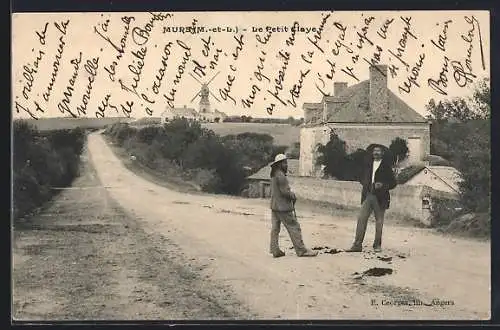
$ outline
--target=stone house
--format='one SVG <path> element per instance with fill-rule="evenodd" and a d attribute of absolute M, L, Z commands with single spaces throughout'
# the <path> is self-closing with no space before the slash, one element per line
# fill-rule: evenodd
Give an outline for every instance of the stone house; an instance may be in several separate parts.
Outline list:
<path fill-rule="evenodd" d="M 402 100 L 388 88 L 388 69 L 387 65 L 370 66 L 369 79 L 348 87 L 346 82 L 334 82 L 333 96 L 326 96 L 318 103 L 303 103 L 304 121 L 300 134 L 300 162 L 299 171 L 301 176 L 318 176 L 320 169 L 316 163 L 317 155 L 317 144 L 327 144 L 329 138 L 330 130 L 334 130 L 339 137 L 347 143 L 348 152 L 352 152 L 359 148 L 364 149 L 372 143 L 384 144 L 388 147 L 394 138 L 399 137 L 407 140 L 409 151 L 408 164 L 422 162 L 430 153 L 430 122 Z"/>
<path fill-rule="evenodd" d="M 200 111 L 199 114 L 199 119 L 204 122 L 208 122 L 212 123 L 217 121 L 219 122 L 223 122 L 227 117 L 228 116 L 224 113 L 216 109 L 212 112 L 204 112 Z"/>
<path fill-rule="evenodd" d="M 191 120 L 197 120 L 198 118 L 198 114 L 195 109 L 184 106 L 185 107 L 179 108 L 169 108 L 169 107 L 160 115 L 162 124 L 177 118 L 183 118 Z"/>

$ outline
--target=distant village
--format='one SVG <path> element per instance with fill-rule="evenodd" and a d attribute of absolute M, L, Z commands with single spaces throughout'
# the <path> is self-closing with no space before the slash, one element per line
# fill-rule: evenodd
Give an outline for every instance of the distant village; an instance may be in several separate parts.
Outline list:
<path fill-rule="evenodd" d="M 191 107 L 184 106 L 179 108 L 168 108 L 160 114 L 161 123 L 165 123 L 177 118 L 182 118 L 190 120 L 196 120 L 196 121 L 213 123 L 222 122 L 228 117 L 226 113 L 221 112 L 216 109 L 212 111 L 204 107 L 200 106 L 199 112 Z"/>

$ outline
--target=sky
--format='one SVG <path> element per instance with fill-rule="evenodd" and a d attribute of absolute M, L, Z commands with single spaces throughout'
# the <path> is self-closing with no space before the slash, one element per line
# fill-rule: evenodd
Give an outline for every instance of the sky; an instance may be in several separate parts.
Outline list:
<path fill-rule="evenodd" d="M 419 113 L 426 116 L 425 106 L 432 97 L 436 100 L 470 96 L 476 83 L 490 76 L 490 44 L 489 11 L 345 11 L 339 12 L 226 12 L 84 13 L 28 13 L 12 14 L 12 36 L 13 118 L 36 118 L 70 116 L 85 117 L 109 117 L 127 115 L 137 118 L 160 115 L 167 107 L 199 107 L 201 84 L 209 82 L 211 108 L 233 115 L 246 115 L 254 117 L 303 117 L 303 102 L 319 102 L 324 94 L 333 94 L 333 82 L 347 82 L 349 86 L 368 79 L 370 64 L 386 64 L 392 69 L 388 76 L 388 87 Z M 196 33 L 185 32 L 194 25 Z"/>

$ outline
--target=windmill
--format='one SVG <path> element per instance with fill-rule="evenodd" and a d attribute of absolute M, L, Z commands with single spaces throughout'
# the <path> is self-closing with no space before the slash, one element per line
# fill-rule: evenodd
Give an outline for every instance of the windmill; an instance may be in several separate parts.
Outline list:
<path fill-rule="evenodd" d="M 208 82 L 204 83 L 203 83 L 199 80 L 190 72 L 189 73 L 193 79 L 195 79 L 201 86 L 201 88 L 199 92 L 192 98 L 190 102 L 193 102 L 196 98 L 196 97 L 200 96 L 199 111 L 201 113 L 210 113 L 211 111 L 210 106 L 209 95 L 210 95 L 216 100 L 219 102 L 221 101 L 209 90 L 208 86 L 215 78 L 220 72 L 219 70 Z"/>

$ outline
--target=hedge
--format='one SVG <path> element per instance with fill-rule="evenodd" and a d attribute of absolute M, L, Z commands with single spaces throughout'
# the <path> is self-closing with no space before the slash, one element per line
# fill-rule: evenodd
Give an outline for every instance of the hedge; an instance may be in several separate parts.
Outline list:
<path fill-rule="evenodd" d="M 52 198 L 57 191 L 51 188 L 69 186 L 78 174 L 81 154 L 83 150 L 85 141 L 85 131 L 79 128 L 68 130 L 59 130 L 39 132 L 25 120 L 16 120 L 13 124 L 13 215 L 13 219 L 17 220 L 39 207 Z"/>

